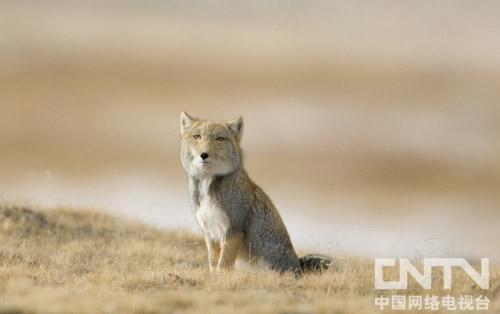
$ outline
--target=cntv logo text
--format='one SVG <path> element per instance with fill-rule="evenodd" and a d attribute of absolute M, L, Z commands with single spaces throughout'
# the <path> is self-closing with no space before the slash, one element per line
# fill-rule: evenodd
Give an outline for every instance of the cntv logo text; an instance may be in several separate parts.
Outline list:
<path fill-rule="evenodd" d="M 392 267 L 396 266 L 396 258 L 375 258 L 375 289 L 387 290 L 390 289 L 407 289 L 408 285 L 408 274 L 410 274 L 423 289 L 431 289 L 432 281 L 432 267 L 442 267 L 443 275 L 443 283 L 444 289 L 451 289 L 452 277 L 452 267 L 461 267 L 475 283 L 482 289 L 489 289 L 489 258 L 481 258 L 481 270 L 479 274 L 464 258 L 423 258 L 423 273 L 420 273 L 414 265 L 413 266 L 407 258 L 399 258 L 399 281 L 384 281 L 384 267 Z"/>

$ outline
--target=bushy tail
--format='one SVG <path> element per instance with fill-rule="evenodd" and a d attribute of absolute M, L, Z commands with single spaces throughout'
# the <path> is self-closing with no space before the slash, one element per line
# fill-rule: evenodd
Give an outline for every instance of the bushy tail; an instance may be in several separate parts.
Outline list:
<path fill-rule="evenodd" d="M 300 265 L 303 273 L 320 272 L 330 269 L 334 267 L 334 263 L 333 259 L 325 255 L 317 254 L 309 254 L 299 258 Z"/>

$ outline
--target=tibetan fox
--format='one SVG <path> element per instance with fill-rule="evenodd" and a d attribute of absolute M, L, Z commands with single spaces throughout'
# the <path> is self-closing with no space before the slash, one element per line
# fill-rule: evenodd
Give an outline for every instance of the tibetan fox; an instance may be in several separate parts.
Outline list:
<path fill-rule="evenodd" d="M 300 258 L 296 254 L 285 226 L 277 210 L 267 195 L 249 177 L 243 166 L 240 142 L 243 131 L 243 121 L 241 117 L 226 121 L 216 121 L 196 119 L 183 112 L 180 119 L 181 125 L 181 162 L 189 177 L 189 195 L 192 210 L 203 232 L 208 252 L 209 271 L 232 268 L 237 258 L 247 262 L 264 265 L 269 269 L 281 272 L 291 271 L 298 275 L 305 271 L 326 269 L 332 263 L 328 257 L 320 255 L 310 255 Z"/>

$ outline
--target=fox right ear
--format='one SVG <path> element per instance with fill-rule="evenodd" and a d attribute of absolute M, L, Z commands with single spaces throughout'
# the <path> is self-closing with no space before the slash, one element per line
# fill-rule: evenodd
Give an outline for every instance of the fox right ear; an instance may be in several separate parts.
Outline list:
<path fill-rule="evenodd" d="M 194 119 L 185 112 L 182 112 L 180 118 L 181 133 L 182 133 L 193 124 Z"/>
<path fill-rule="evenodd" d="M 243 118 L 240 116 L 238 116 L 238 117 L 231 120 L 226 121 L 226 125 L 228 126 L 231 131 L 233 131 L 237 139 L 240 140 L 242 135 L 243 129 Z"/>

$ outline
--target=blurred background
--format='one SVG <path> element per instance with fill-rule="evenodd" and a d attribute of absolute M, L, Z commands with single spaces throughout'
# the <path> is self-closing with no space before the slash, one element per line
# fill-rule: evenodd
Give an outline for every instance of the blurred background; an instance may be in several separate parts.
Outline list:
<path fill-rule="evenodd" d="M 253 179 L 269 194 L 281 213 L 297 249 L 302 252 L 316 251 L 335 255 L 480 257 L 500 258 L 500 155 L 500 2 L 496 1 L 184 1 L 0 1 L 0 202 L 44 207 L 67 206 L 103 209 L 162 227 L 198 230 L 187 200 L 187 179 L 179 161 L 179 114 L 184 110 L 194 116 L 224 120 L 241 114 L 246 121 L 242 144 L 246 153 L 246 167 Z"/>

